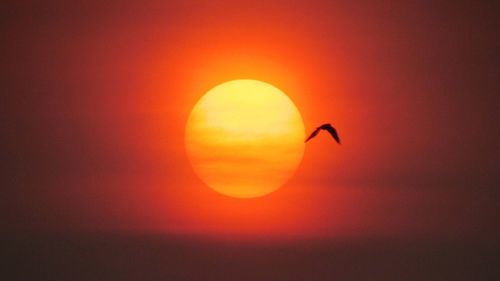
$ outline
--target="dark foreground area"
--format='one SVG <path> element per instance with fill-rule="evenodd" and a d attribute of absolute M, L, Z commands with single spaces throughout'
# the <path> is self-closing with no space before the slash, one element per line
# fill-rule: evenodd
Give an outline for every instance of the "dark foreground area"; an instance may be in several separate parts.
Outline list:
<path fill-rule="evenodd" d="M 303 280 L 396 280 L 400 281 L 421 280 L 499 280 L 499 243 L 426 241 L 394 241 L 384 240 L 362 241 L 316 241 L 306 240 L 282 242 L 260 241 L 220 241 L 198 238 L 182 238 L 169 236 L 151 235 L 73 234 L 30 234 L 12 235 L 3 235 L 1 256 L 3 269 L 2 280 L 9 280 L 175 280 L 252 280 L 256 281 Z"/>

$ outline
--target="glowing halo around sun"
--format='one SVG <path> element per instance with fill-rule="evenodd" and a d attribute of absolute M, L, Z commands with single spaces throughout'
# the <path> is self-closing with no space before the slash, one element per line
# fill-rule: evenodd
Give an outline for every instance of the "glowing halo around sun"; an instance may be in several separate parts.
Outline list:
<path fill-rule="evenodd" d="M 295 172 L 303 157 L 305 132 L 302 118 L 297 108 L 285 93 L 270 84 L 255 80 L 243 79 L 229 81 L 218 85 L 207 92 L 195 105 L 191 112 L 186 125 L 185 138 L 186 152 L 196 174 L 212 189 L 227 196 L 241 198 L 250 198 L 263 196 L 280 188 Z"/>

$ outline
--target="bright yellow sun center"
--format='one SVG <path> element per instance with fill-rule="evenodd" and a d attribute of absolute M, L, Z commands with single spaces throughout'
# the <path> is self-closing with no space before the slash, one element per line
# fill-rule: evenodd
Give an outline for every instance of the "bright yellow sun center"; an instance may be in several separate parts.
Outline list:
<path fill-rule="evenodd" d="M 292 175 L 303 158 L 305 131 L 301 115 L 291 100 L 279 89 L 269 84 L 255 80 L 245 79 L 225 82 L 209 90 L 195 105 L 189 117 L 186 127 L 185 143 L 188 156 L 195 171 L 202 180 L 210 187 L 218 192 L 231 197 L 248 198 L 263 196 L 274 191 L 283 185 Z"/>

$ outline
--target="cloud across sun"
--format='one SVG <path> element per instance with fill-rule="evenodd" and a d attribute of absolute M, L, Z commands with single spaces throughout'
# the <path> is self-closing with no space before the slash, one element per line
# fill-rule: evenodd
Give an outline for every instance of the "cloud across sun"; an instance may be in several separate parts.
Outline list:
<path fill-rule="evenodd" d="M 303 158 L 305 131 L 301 115 L 292 101 L 279 89 L 269 84 L 260 81 L 248 79 L 241 79 L 223 83 L 209 90 L 198 102 L 194 107 L 190 115 L 186 126 L 185 139 L 186 150 L 195 171 L 204 182 L 213 189 L 225 195 L 241 198 L 249 198 L 262 196 L 274 191 L 284 184 L 291 176 Z"/>

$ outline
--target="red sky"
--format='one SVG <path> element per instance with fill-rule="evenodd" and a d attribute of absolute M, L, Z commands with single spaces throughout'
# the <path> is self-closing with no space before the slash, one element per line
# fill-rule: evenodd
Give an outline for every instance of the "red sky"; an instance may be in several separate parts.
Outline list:
<path fill-rule="evenodd" d="M 42 2 L 19 1 L 8 5 L 0 26 L 4 57 L 2 61 L 3 169 L 7 174 L 3 187 L 6 192 L 2 224 L 8 229 L 101 229 L 182 234 L 227 235 L 283 235 L 341 237 L 405 236 L 494 237 L 499 234 L 495 219 L 498 209 L 498 42 L 493 4 L 422 1 L 414 2 L 371 1 L 339 4 L 326 1 L 155 1 L 147 3 L 90 1 L 79 3 L 63 1 Z M 304 159 L 295 176 L 283 188 L 267 197 L 251 200 L 229 199 L 209 190 L 193 173 L 184 153 L 184 127 L 191 108 L 208 89 L 226 80 L 250 77 L 273 84 L 288 94 L 298 107 L 309 131 L 324 122 L 333 122 L 342 136 L 343 146 L 335 146 L 329 138 L 319 138 L 307 144 Z"/>

